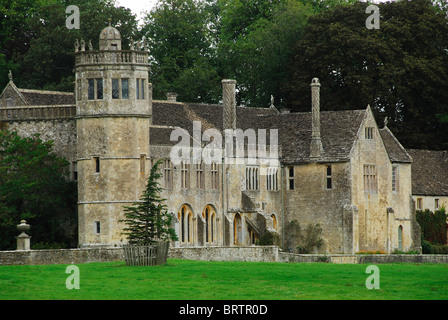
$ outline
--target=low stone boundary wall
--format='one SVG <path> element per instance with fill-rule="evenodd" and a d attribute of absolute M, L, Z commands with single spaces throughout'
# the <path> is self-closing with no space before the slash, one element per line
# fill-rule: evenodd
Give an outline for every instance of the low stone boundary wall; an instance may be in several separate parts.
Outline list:
<path fill-rule="evenodd" d="M 46 250 L 12 251 L 0 251 L 0 265 L 32 265 L 55 264 L 76 264 L 92 262 L 104 262 L 109 261 L 124 260 L 123 248 L 84 248 L 82 249 L 52 249 Z"/>
<path fill-rule="evenodd" d="M 124 250 L 120 247 L 114 248 L 93 248 L 71 249 L 34 250 L 24 251 L 0 251 L 0 265 L 31 265 L 54 264 L 76 264 L 92 262 L 100 262 L 124 260 Z M 249 247 L 169 247 L 168 258 L 195 260 L 226 261 L 277 261 L 278 253 L 278 247 L 274 246 L 253 246 Z"/>
<path fill-rule="evenodd" d="M 393 263 L 448 263 L 448 255 L 411 254 L 373 254 L 369 255 L 357 254 L 350 255 L 336 254 L 330 254 L 326 255 L 320 254 L 297 254 L 278 252 L 278 262 L 304 263 L 317 262 L 323 262 L 345 264 L 370 264 Z"/>
<path fill-rule="evenodd" d="M 169 247 L 168 258 L 207 261 L 243 261 L 266 262 L 305 263 L 318 262 L 350 264 L 412 263 L 448 263 L 448 255 L 404 254 L 349 255 L 335 254 L 296 254 L 281 252 L 277 246 L 250 246 L 246 247 Z M 15 251 L 0 251 L 0 265 L 31 265 L 54 264 L 77 264 L 93 262 L 100 262 L 124 260 L 124 250 L 120 247 L 112 247 L 106 248 L 61 249 L 43 250 Z"/>
<path fill-rule="evenodd" d="M 168 257 L 171 258 L 192 260 L 213 261 L 247 261 L 270 262 L 278 260 L 278 246 L 257 246 L 235 247 L 217 247 L 186 247 L 170 248 Z"/>

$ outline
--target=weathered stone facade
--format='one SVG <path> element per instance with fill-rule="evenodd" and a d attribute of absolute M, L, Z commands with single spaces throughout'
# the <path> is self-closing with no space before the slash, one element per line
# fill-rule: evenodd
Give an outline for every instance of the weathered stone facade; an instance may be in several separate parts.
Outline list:
<path fill-rule="evenodd" d="M 23 135 L 39 132 L 46 139 L 54 139 L 56 151 L 70 160 L 78 181 L 79 246 L 83 247 L 100 246 L 119 246 L 126 241 L 122 233 L 123 207 L 138 200 L 146 184 L 151 164 L 162 159 L 161 167 L 163 194 L 169 211 L 174 217 L 174 224 L 179 240 L 174 243 L 175 247 L 207 246 L 211 247 L 246 246 L 262 242 L 269 238 L 285 250 L 294 250 L 298 240 L 286 230 L 296 220 L 302 228 L 318 224 L 322 229 L 322 245 L 313 249 L 317 252 L 352 254 L 361 250 L 401 251 L 420 250 L 420 236 L 412 198 L 411 158 L 386 126 L 379 128 L 369 107 L 359 110 L 332 112 L 320 110 L 319 79 L 313 79 L 311 85 L 312 95 L 311 112 L 297 113 L 280 113 L 271 102 L 271 108 L 248 108 L 235 105 L 235 80 L 223 80 L 223 104 L 197 104 L 177 102 L 174 98 L 167 101 L 153 101 L 148 75 L 147 52 L 138 50 L 132 44 L 130 50 L 122 50 L 119 31 L 109 25 L 100 35 L 100 50 L 86 50 L 84 45 L 75 47 L 75 94 L 18 89 L 11 80 L 0 97 L 0 118 L 2 125 Z M 184 163 L 173 163 L 172 152 L 180 138 L 172 134 L 182 127 L 190 144 L 202 151 L 211 143 L 207 135 L 213 130 L 221 134 L 220 157 L 211 162 L 195 162 L 195 148 Z M 229 141 L 235 149 L 239 131 L 249 136 L 252 131 L 258 140 L 251 142 L 249 137 L 245 137 L 242 144 L 247 152 L 265 137 L 266 157 L 274 155 L 274 161 L 264 163 L 259 155 L 254 163 L 250 163 L 246 153 L 240 164 L 233 163 L 236 158 L 228 159 Z M 199 136 L 194 130 L 200 124 Z M 52 99 L 53 105 L 46 104 Z"/>

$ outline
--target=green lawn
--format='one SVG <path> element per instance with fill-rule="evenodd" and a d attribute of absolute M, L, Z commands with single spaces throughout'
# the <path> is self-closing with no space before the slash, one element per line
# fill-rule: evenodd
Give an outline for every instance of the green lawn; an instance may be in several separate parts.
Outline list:
<path fill-rule="evenodd" d="M 169 259 L 167 265 L 152 267 L 127 267 L 124 262 L 92 263 L 78 265 L 80 273 L 80 289 L 67 290 L 65 281 L 70 274 L 65 273 L 67 265 L 19 266 L 0 266 L 0 299 L 83 299 L 87 300 L 100 299 L 124 299 L 221 300 L 330 299 L 385 299 L 389 300 L 402 299 L 448 299 L 448 264 L 378 264 L 380 272 L 380 289 L 367 289 L 365 283 L 370 274 L 365 273 L 367 265 L 343 265 L 323 263 L 272 263 L 250 262 L 215 262 L 193 261 Z"/>

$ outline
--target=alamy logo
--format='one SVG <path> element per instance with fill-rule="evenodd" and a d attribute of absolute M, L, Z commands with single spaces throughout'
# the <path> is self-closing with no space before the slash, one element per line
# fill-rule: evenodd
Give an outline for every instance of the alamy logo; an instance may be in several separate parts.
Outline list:
<path fill-rule="evenodd" d="M 171 132 L 170 141 L 179 141 L 176 145 L 172 147 L 170 154 L 170 159 L 175 166 L 181 163 L 193 164 L 221 162 L 223 159 L 225 164 L 246 164 L 253 165 L 258 164 L 273 167 L 278 167 L 279 163 L 278 158 L 278 129 L 269 129 L 269 145 L 267 142 L 267 129 L 248 129 L 243 131 L 242 129 L 228 129 L 224 130 L 224 140 L 221 132 L 215 128 L 211 128 L 202 132 L 202 126 L 200 121 L 193 121 L 193 136 L 187 130 L 180 128 L 176 128 Z"/>
<path fill-rule="evenodd" d="M 380 29 L 380 18 L 379 7 L 375 5 L 369 5 L 366 9 L 366 14 L 368 14 L 373 13 L 366 19 L 365 24 L 367 29 Z"/>
<path fill-rule="evenodd" d="M 371 275 L 367 277 L 365 284 L 367 289 L 371 290 L 372 289 L 380 289 L 380 272 L 378 267 L 374 265 L 369 265 L 366 269 L 366 273 L 370 273 Z"/>
<path fill-rule="evenodd" d="M 79 267 L 78 267 L 75 265 L 68 265 L 65 272 L 66 273 L 71 275 L 67 277 L 66 282 L 66 288 L 70 290 L 75 289 L 80 289 L 80 276 Z"/>
<path fill-rule="evenodd" d="M 66 9 L 66 14 L 70 14 L 71 12 L 71 15 L 66 18 L 66 27 L 69 29 L 80 29 L 80 13 L 79 8 L 75 5 L 69 5 Z"/>

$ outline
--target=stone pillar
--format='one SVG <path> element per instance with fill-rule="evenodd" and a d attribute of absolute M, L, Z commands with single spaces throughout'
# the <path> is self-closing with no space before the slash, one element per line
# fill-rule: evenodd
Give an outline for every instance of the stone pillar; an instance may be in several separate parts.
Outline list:
<path fill-rule="evenodd" d="M 30 240 L 31 236 L 29 236 L 24 232 L 27 231 L 30 227 L 30 225 L 26 224 L 26 220 L 21 220 L 21 224 L 17 225 L 17 229 L 22 232 L 19 236 L 16 237 L 17 241 L 17 250 L 30 250 Z"/>
<path fill-rule="evenodd" d="M 310 147 L 310 158 L 317 158 L 321 157 L 323 149 L 321 140 L 320 129 L 320 83 L 318 78 L 313 78 L 311 84 L 312 110 L 312 135 Z"/>
<path fill-rule="evenodd" d="M 222 80 L 223 94 L 223 130 L 228 129 L 236 129 L 236 98 L 235 96 L 236 80 L 225 79 Z"/>

